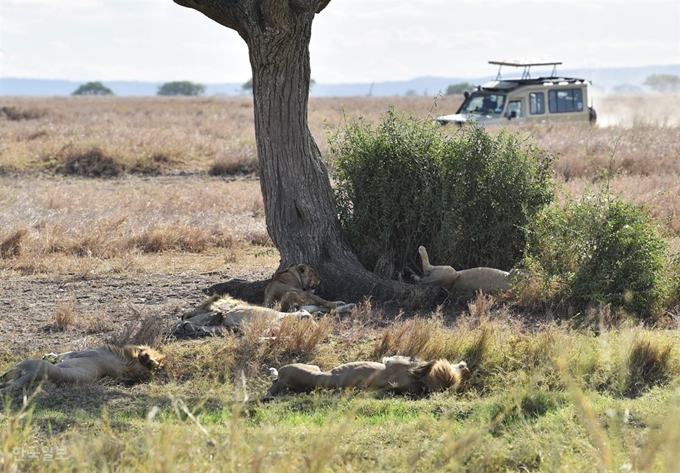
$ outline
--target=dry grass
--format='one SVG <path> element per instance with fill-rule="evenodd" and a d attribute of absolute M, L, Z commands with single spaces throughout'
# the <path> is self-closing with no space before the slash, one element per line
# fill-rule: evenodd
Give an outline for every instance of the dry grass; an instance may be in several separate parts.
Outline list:
<path fill-rule="evenodd" d="M 641 393 L 657 385 L 665 383 L 672 377 L 671 361 L 673 348 L 670 344 L 662 343 L 656 340 L 645 337 L 638 337 L 633 342 L 628 359 L 628 375 L 626 379 L 626 389 L 625 391 L 628 396 L 636 397 Z"/>
<path fill-rule="evenodd" d="M 44 271 L 45 265 L 52 267 L 51 260 L 60 255 L 70 258 L 112 262 L 122 266 L 128 265 L 141 254 L 166 252 L 195 253 L 218 250 L 238 253 L 237 245 L 263 244 L 267 241 L 262 214 L 262 201 L 257 181 L 226 182 L 218 179 L 197 178 L 188 182 L 182 176 L 151 179 L 128 179 L 100 182 L 89 180 L 68 180 L 25 175 L 20 177 L 0 177 L 0 201 L 6 210 L 0 216 L 0 227 L 9 233 L 0 236 L 0 268 L 15 269 L 27 273 Z"/>
<path fill-rule="evenodd" d="M 55 316 L 55 321 L 53 326 L 55 330 L 64 331 L 74 324 L 77 317 L 76 313 L 76 309 L 74 301 L 70 300 L 68 301 L 63 301 L 57 305 Z"/>
<path fill-rule="evenodd" d="M 70 329 L 77 329 L 81 331 L 85 334 L 100 334 L 113 331 L 114 326 L 109 319 L 106 311 L 102 309 L 93 311 L 93 312 L 84 310 L 77 302 L 74 297 L 70 297 L 57 303 L 54 316 L 54 322 L 47 324 L 46 329 L 52 331 L 64 332 Z"/>
<path fill-rule="evenodd" d="M 219 176 L 250 173 L 257 169 L 251 98 L 126 98 L 102 97 L 37 98 L 6 97 L 4 108 L 14 112 L 0 116 L 0 170 L 0 204 L 5 210 L 0 217 L 0 268 L 16 269 L 27 274 L 53 270 L 56 255 L 102 261 L 116 270 L 133 269 L 140 254 L 173 251 L 187 254 L 223 249 L 219 257 L 234 263 L 241 252 L 237 245 L 272 246 L 264 226 L 261 194 L 256 181 L 225 182 Z M 677 125 L 680 107 L 677 96 L 599 97 L 596 103 L 600 125 L 594 127 L 577 125 L 519 126 L 518 131 L 559 156 L 555 164 L 556 176 L 570 195 L 578 197 L 612 166 L 616 174 L 610 185 L 625 198 L 647 203 L 666 228 L 674 251 L 680 250 L 680 129 Z M 309 112 L 310 128 L 324 154 L 327 150 L 326 131 L 335 131 L 346 122 L 360 117 L 376 122 L 391 105 L 397 111 L 425 118 L 456 109 L 461 97 L 441 97 L 433 109 L 433 97 L 354 98 L 311 98 Z M 157 179 L 132 177 L 95 182 L 88 179 L 61 179 L 29 173 L 13 174 L 7 170 L 49 169 L 69 176 L 102 177 L 161 174 Z M 26 118 L 10 120 L 9 115 Z"/>
<path fill-rule="evenodd" d="M 112 470 L 156 471 L 168 468 L 191 471 L 342 471 L 587 471 L 597 466 L 622 471 L 675 471 L 680 450 L 676 388 L 680 375 L 677 330 L 629 329 L 604 307 L 593 309 L 592 320 L 599 320 L 598 335 L 552 324 L 534 324 L 514 312 L 503 299 L 479 295 L 461 315 L 451 311 L 392 319 L 365 300 L 348 317 L 287 321 L 276 331 L 253 323 L 242 332 L 196 341 L 174 342 L 163 339 L 180 308 L 137 309 L 128 302 L 126 308 L 88 309 L 77 299 L 64 299 L 49 310 L 50 328 L 61 327 L 61 341 L 78 349 L 89 347 L 95 333 L 107 332 L 107 341 L 162 345 L 168 369 L 149 384 L 130 388 L 108 386 L 49 388 L 49 395 L 39 395 L 28 409 L 9 407 L 0 419 L 0 456 L 10 470 L 15 467 L 15 447 L 30 445 L 66 446 L 75 471 Z M 131 273 L 152 285 L 159 274 L 195 275 L 202 272 L 251 279 L 270 276 L 279 260 L 266 232 L 259 183 L 254 179 L 221 177 L 255 165 L 251 98 L 120 98 L 80 97 L 47 99 L 3 98 L 12 112 L 0 115 L 0 277 L 25 281 L 40 273 L 61 281 L 100 273 L 123 281 Z M 560 157 L 555 164 L 557 177 L 571 194 L 578 197 L 614 159 L 613 188 L 629 198 L 648 203 L 674 239 L 680 234 L 677 106 L 667 97 L 646 97 L 647 103 L 666 110 L 666 122 L 652 124 L 642 115 L 626 124 L 607 120 L 634 103 L 627 98 L 607 98 L 596 101 L 601 127 L 518 128 Z M 351 360 L 375 360 L 393 354 L 467 361 L 474 374 L 465 392 L 417 401 L 338 394 L 293 395 L 266 405 L 247 402 L 264 394 L 270 382 L 265 368 L 292 362 L 314 363 L 326 370 Z M 433 99 L 417 98 L 322 98 L 310 100 L 310 128 L 325 153 L 324 121 L 331 130 L 360 115 L 375 122 L 388 106 L 425 118 Z M 539 287 L 531 284 L 520 303 L 543 311 Z M 61 472 L 65 464 L 28 462 L 21 468 Z M 460 97 L 444 97 L 434 114 L 454 111 Z M 22 309 L 14 318 L 18 338 L 32 311 Z M 3 369 L 25 354 L 0 351 Z M 110 313 L 131 310 L 134 317 L 123 327 Z M 7 303 L 21 300 L 21 294 L 6 294 Z"/>
<path fill-rule="evenodd" d="M 10 258 L 19 256 L 21 252 L 21 243 L 24 238 L 28 233 L 26 229 L 21 228 L 16 230 L 12 233 L 6 237 L 0 240 L 0 258 Z"/>

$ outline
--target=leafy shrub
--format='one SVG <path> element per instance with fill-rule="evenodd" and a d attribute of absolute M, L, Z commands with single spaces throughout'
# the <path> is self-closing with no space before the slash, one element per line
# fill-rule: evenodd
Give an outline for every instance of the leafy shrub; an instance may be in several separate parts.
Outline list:
<path fill-rule="evenodd" d="M 644 208 L 632 203 L 622 201 L 619 196 L 612 195 L 607 191 L 600 191 L 596 196 L 586 192 L 579 201 L 568 200 L 564 207 L 550 206 L 537 219 L 524 263 L 542 276 L 550 296 L 563 299 L 571 306 L 581 310 L 592 303 L 609 303 L 616 307 L 624 307 L 643 317 L 649 316 L 659 307 L 665 294 L 663 274 L 665 264 L 666 244 L 656 231 L 656 225 Z"/>
<path fill-rule="evenodd" d="M 438 264 L 450 264 L 457 268 L 487 266 L 508 269 L 520 260 L 525 246 L 525 227 L 539 210 L 552 201 L 551 166 L 553 157 L 531 144 L 527 144 L 515 134 L 503 132 L 492 138 L 483 128 L 471 123 L 451 137 L 437 125 L 419 119 L 398 117 L 391 109 L 376 128 L 362 120 L 349 124 L 341 131 L 328 138 L 336 180 L 336 196 L 341 224 L 353 248 L 364 265 L 373 271 L 392 276 L 410 264 L 417 266 L 417 246 L 426 245 L 432 261 Z"/>
<path fill-rule="evenodd" d="M 162 96 L 175 96 L 179 95 L 192 96 L 198 96 L 204 94 L 206 89 L 205 85 L 189 82 L 191 81 L 177 81 L 173 82 L 168 82 L 158 87 L 157 95 Z"/>
<path fill-rule="evenodd" d="M 460 83 L 454 84 L 448 86 L 446 90 L 445 95 L 451 95 L 462 94 L 466 91 L 470 91 L 474 90 L 475 86 L 467 82 Z"/>
<path fill-rule="evenodd" d="M 114 95 L 113 91 L 109 88 L 105 86 L 100 82 L 88 82 L 88 83 L 80 85 L 71 95 L 75 96 L 80 95 Z"/>

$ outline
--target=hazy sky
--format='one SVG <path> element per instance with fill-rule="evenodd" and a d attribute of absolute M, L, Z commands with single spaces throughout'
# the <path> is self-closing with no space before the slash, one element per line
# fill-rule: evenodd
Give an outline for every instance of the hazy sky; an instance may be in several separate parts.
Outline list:
<path fill-rule="evenodd" d="M 520 57 L 556 58 L 564 62 L 563 69 L 680 64 L 680 0 L 337 0 L 332 0 L 329 6 L 315 19 L 311 43 L 312 78 L 324 84 L 411 79 L 418 76 L 475 77 L 495 74 L 496 68 L 487 64 L 487 60 Z M 251 75 L 245 43 L 234 31 L 220 26 L 198 12 L 178 6 L 170 0 L 0 0 L 0 77 L 65 79 L 81 81 L 133 80 L 152 81 L 189 80 L 202 83 L 245 82 Z"/>

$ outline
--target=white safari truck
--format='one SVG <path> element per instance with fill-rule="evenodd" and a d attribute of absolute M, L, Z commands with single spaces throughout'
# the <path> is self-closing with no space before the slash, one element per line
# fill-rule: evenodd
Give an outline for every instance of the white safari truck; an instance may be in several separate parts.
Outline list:
<path fill-rule="evenodd" d="M 440 116 L 436 120 L 442 124 L 454 123 L 463 125 L 471 115 L 479 124 L 502 124 L 516 122 L 544 123 L 562 121 L 595 123 L 596 115 L 589 93 L 587 80 L 578 78 L 562 77 L 556 75 L 556 66 L 562 62 L 542 61 L 504 60 L 506 61 L 489 61 L 489 64 L 498 65 L 499 69 L 496 79 L 479 86 L 472 93 L 464 92 L 465 100 L 455 114 Z M 520 79 L 505 79 L 500 76 L 502 66 L 519 67 L 525 68 Z M 531 66 L 552 66 L 553 70 L 549 77 L 530 78 L 530 70 Z"/>

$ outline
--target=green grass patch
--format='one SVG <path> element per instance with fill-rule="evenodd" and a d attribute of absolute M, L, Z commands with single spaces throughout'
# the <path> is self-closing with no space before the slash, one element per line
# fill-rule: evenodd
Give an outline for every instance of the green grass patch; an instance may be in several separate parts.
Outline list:
<path fill-rule="evenodd" d="M 385 350 L 417 346 L 396 335 L 411 328 L 440 334 L 421 353 L 437 353 L 457 360 L 477 350 L 478 358 L 470 384 L 463 391 L 416 398 L 352 391 L 317 391 L 305 394 L 286 394 L 267 404 L 258 401 L 270 384 L 264 368 L 280 355 L 277 345 L 244 334 L 195 342 L 171 343 L 163 347 L 169 361 L 167 370 L 147 384 L 130 387 L 107 384 L 73 387 L 47 385 L 24 405 L 21 397 L 6 400 L 1 420 L 0 446 L 4 465 L 38 471 L 90 471 L 100 470 L 151 471 L 415 471 L 611 471 L 672 472 L 680 459 L 680 394 L 680 359 L 671 347 L 679 342 L 677 332 L 624 328 L 594 333 L 556 327 L 529 334 L 505 323 L 486 320 L 479 325 L 463 319 L 453 328 L 440 321 L 418 325 L 411 321 L 394 322 L 390 342 L 377 337 L 361 344 L 342 343 L 338 333 L 351 337 L 360 328 L 364 337 L 371 330 L 356 323 L 332 323 L 324 328 L 326 343 L 286 357 L 284 362 L 304 360 L 327 368 L 346 359 L 373 358 L 378 346 Z M 25 457 L 25 452 L 44 447 L 66 452 L 67 460 L 42 461 Z M 291 344 L 300 327 L 288 327 Z"/>

